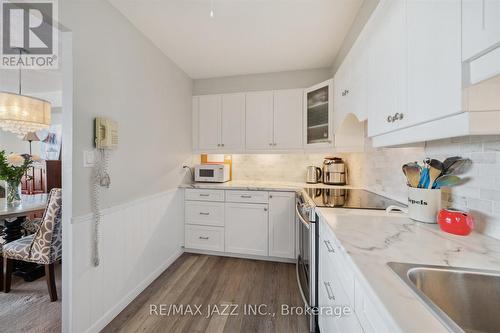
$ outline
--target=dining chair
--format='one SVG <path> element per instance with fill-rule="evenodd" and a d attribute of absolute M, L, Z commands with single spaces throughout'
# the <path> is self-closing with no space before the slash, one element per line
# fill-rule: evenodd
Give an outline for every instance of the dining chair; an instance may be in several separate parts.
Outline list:
<path fill-rule="evenodd" d="M 4 271 L 3 252 L 3 246 L 5 243 L 5 241 L 2 235 L 0 235 L 0 291 L 3 291 L 4 287 Z"/>
<path fill-rule="evenodd" d="M 40 226 L 36 233 L 8 243 L 3 246 L 3 256 L 5 260 L 5 283 L 4 290 L 6 293 L 10 292 L 11 286 L 11 279 L 13 268 L 13 261 L 18 260 L 40 264 L 45 266 L 45 272 L 48 290 L 52 302 L 57 300 L 57 292 L 55 283 L 54 268 L 55 262 L 61 259 L 62 251 L 61 217 L 62 205 L 62 193 L 61 189 L 52 189 L 49 195 L 47 205 L 42 218 Z"/>

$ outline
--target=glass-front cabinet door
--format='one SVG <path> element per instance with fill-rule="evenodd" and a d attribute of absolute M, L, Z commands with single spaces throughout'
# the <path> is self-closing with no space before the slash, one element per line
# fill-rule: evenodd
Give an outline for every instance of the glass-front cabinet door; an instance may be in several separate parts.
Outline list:
<path fill-rule="evenodd" d="M 333 80 L 328 80 L 305 90 L 304 106 L 305 112 L 305 117 L 304 121 L 305 127 L 305 138 L 306 148 L 310 148 L 333 147 L 333 141 L 332 125 L 333 117 Z"/>

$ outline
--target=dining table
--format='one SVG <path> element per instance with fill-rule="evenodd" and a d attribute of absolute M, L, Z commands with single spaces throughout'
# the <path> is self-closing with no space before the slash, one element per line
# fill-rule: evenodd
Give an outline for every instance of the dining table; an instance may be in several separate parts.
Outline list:
<path fill-rule="evenodd" d="M 46 206 L 48 198 L 48 194 L 37 194 L 33 195 L 22 195 L 19 203 L 12 205 L 7 204 L 6 198 L 0 198 L 0 234 L 2 234 L 5 243 L 11 242 L 23 237 L 22 224 L 29 215 L 39 212 L 43 212 Z M 39 265 L 27 263 L 19 262 L 15 266 L 15 274 L 22 277 L 26 281 L 32 281 L 44 275 L 43 270 Z"/>

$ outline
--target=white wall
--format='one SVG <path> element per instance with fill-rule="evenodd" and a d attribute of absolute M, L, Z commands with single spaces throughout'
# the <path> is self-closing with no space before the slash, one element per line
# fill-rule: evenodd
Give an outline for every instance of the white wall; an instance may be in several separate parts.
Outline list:
<path fill-rule="evenodd" d="M 73 216 L 68 237 L 71 241 L 69 255 L 63 263 L 69 266 L 69 322 L 64 326 L 67 332 L 98 332 L 174 260 L 180 254 L 183 241 L 183 216 L 182 193 L 176 188 L 185 175 L 182 167 L 183 161 L 191 159 L 191 110 L 192 80 L 147 39 L 125 18 L 105 0 L 66 0 L 60 2 L 61 23 L 72 31 L 74 72 L 72 189 Z M 120 147 L 111 154 L 109 166 L 112 182 L 111 188 L 103 191 L 102 205 L 104 213 L 101 226 L 101 264 L 98 268 L 91 266 L 92 230 L 92 219 L 90 203 L 91 170 L 83 168 L 83 151 L 93 149 L 93 119 L 97 116 L 110 117 L 119 122 Z"/>
<path fill-rule="evenodd" d="M 63 24 L 73 32 L 74 55 L 74 158 L 73 162 L 74 186 L 74 216 L 90 213 L 90 199 L 89 182 L 91 170 L 83 167 L 83 151 L 93 149 L 93 119 L 97 116 L 109 117 L 119 122 L 120 147 L 111 154 L 109 168 L 113 185 L 104 195 L 103 207 L 111 206 L 156 193 L 177 186 L 183 173 L 181 166 L 184 160 L 190 157 L 191 143 L 191 106 L 192 80 L 146 38 L 108 2 L 103 0 L 68 0 L 60 3 Z"/>
<path fill-rule="evenodd" d="M 303 70 L 280 72 L 224 77 L 208 79 L 199 79 L 194 81 L 193 95 L 197 95 L 251 91 L 281 89 L 304 88 L 311 86 L 331 78 L 330 68 L 318 68 L 320 69 Z"/>

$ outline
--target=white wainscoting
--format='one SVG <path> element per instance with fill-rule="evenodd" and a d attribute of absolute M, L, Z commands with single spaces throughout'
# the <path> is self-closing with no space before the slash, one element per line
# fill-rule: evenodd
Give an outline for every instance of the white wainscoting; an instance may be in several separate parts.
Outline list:
<path fill-rule="evenodd" d="M 174 189 L 104 210 L 101 228 L 100 267 L 93 267 L 91 263 L 92 215 L 74 218 L 72 229 L 73 249 L 72 264 L 72 323 L 71 332 L 99 332 L 176 259 L 181 255 L 184 238 L 183 190 Z"/>

